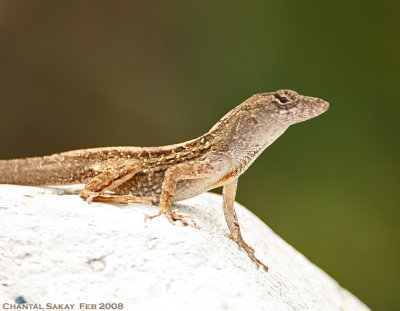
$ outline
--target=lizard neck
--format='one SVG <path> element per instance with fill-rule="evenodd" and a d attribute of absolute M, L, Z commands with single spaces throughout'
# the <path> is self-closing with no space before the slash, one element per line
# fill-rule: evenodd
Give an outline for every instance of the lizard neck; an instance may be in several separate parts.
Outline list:
<path fill-rule="evenodd" d="M 240 142 L 231 137 L 222 143 L 216 144 L 218 147 L 218 149 L 214 148 L 213 150 L 229 155 L 233 161 L 233 166 L 231 170 L 225 173 L 226 174 L 210 187 L 210 189 L 224 185 L 226 183 L 233 178 L 237 178 L 243 173 L 247 170 L 247 169 L 263 151 L 279 137 L 287 128 L 280 128 L 270 132 L 268 136 L 262 136 L 266 139 L 254 140 L 244 140 Z"/>
<path fill-rule="evenodd" d="M 253 140 L 243 139 L 240 144 L 236 144 L 236 148 L 232 148 L 228 150 L 228 154 L 231 156 L 234 161 L 234 175 L 238 177 L 240 175 L 253 163 L 258 156 L 280 136 L 284 133 L 287 127 L 283 128 L 275 128 L 268 131 L 268 135 L 256 135 L 256 139 Z M 239 143 L 239 141 L 236 142 Z"/>
<path fill-rule="evenodd" d="M 242 107 L 242 104 L 231 111 L 220 120 L 206 135 L 213 138 L 212 150 L 226 154 L 230 156 L 234 162 L 234 167 L 230 175 L 236 177 L 241 175 L 266 148 L 270 145 L 281 135 L 282 135 L 289 126 L 287 123 L 278 122 L 274 119 L 264 120 L 255 113 L 251 113 Z"/>

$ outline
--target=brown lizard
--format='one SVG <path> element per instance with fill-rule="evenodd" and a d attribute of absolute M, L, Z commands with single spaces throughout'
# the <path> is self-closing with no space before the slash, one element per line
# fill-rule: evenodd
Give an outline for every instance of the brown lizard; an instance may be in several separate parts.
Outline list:
<path fill-rule="evenodd" d="M 255 257 L 253 249 L 243 241 L 234 207 L 238 178 L 250 165 L 260 153 L 279 137 L 290 125 L 315 117 L 326 111 L 329 105 L 326 101 L 312 97 L 303 96 L 291 90 L 281 90 L 274 92 L 263 93 L 254 95 L 229 112 L 221 119 L 205 134 L 195 139 L 183 143 L 159 147 L 110 147 L 76 150 L 45 156 L 20 159 L 0 160 L 0 183 L 28 185 L 52 185 L 86 183 L 79 195 L 83 200 L 114 203 L 147 203 L 159 205 L 159 213 L 149 219 L 164 214 L 172 224 L 177 220 L 181 221 L 184 225 L 188 225 L 184 216 L 170 209 L 172 202 L 186 199 L 223 185 L 223 210 L 231 237 L 249 256 L 257 265 L 261 265 L 267 271 L 268 267 Z M 103 193 L 110 190 L 113 193 Z"/>

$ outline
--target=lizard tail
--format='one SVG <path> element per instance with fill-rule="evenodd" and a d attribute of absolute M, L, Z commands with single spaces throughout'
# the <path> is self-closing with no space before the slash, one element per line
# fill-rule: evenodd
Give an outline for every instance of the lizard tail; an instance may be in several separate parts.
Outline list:
<path fill-rule="evenodd" d="M 96 175 L 94 171 L 85 161 L 82 161 L 67 159 L 60 154 L 56 154 L 48 156 L 24 158 L 20 159 L 0 160 L 0 184 L 35 185 L 55 185 L 68 184 L 85 183 Z"/>

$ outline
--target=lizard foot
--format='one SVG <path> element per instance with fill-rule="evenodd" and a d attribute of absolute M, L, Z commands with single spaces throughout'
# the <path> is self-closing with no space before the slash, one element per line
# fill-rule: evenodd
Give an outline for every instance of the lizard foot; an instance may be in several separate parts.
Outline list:
<path fill-rule="evenodd" d="M 194 228 L 199 229 L 199 227 L 195 225 L 189 223 L 184 219 L 187 218 L 193 221 L 195 217 L 186 215 L 178 214 L 178 210 L 176 209 L 172 211 L 170 210 L 166 210 L 162 208 L 159 208 L 159 212 L 155 215 L 151 216 L 147 216 L 146 215 L 145 220 L 152 219 L 159 216 L 164 215 L 168 219 L 170 223 L 175 225 L 175 221 L 179 221 L 185 226 L 190 226 Z"/>
<path fill-rule="evenodd" d="M 254 255 L 255 252 L 254 249 L 244 242 L 243 239 L 235 239 L 234 237 L 230 236 L 231 239 L 238 244 L 239 247 L 243 249 L 254 263 L 255 263 L 258 269 L 260 265 L 266 272 L 269 270 L 268 266 L 267 266 Z"/>

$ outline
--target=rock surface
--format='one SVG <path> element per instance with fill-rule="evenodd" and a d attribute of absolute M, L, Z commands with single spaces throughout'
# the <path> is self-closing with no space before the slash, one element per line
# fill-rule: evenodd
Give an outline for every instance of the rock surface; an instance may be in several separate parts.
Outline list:
<path fill-rule="evenodd" d="M 244 238 L 256 251 L 256 255 L 271 268 L 269 272 L 258 269 L 242 251 L 227 236 L 228 232 L 222 212 L 222 196 L 209 193 L 176 204 L 182 213 L 192 215 L 201 230 L 179 225 L 172 226 L 163 216 L 144 222 L 145 215 L 155 214 L 158 210 L 155 206 L 137 205 L 120 206 L 98 203 L 87 204 L 76 195 L 67 195 L 72 187 L 56 188 L 26 187 L 0 184 L 0 309 L 7 303 L 13 304 L 16 300 L 39 304 L 46 310 L 46 303 L 59 304 L 75 304 L 72 310 L 80 310 L 80 303 L 96 304 L 98 310 L 101 303 L 122 303 L 124 310 L 342 310 L 369 310 L 366 306 L 274 233 L 269 227 L 241 205 L 235 204 Z"/>

